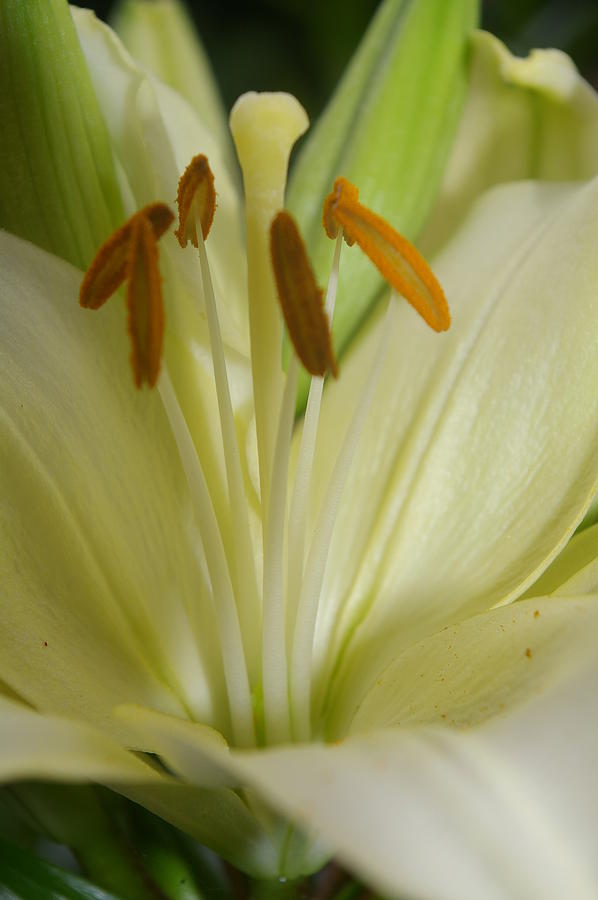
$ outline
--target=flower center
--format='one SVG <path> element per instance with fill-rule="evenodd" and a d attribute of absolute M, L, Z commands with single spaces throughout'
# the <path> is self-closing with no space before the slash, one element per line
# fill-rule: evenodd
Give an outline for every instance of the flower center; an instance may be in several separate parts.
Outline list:
<path fill-rule="evenodd" d="M 342 241 L 357 243 L 390 282 L 436 331 L 447 329 L 451 320 L 442 289 L 420 254 L 386 222 L 358 202 L 358 189 L 340 177 L 322 206 L 324 228 L 336 241 L 325 305 L 295 221 L 282 210 L 289 154 L 295 141 L 307 127 L 307 117 L 296 99 L 284 94 L 248 94 L 238 100 L 231 114 L 231 127 L 243 173 L 246 203 L 248 293 L 252 375 L 261 504 L 261 547 L 256 545 L 250 529 L 250 516 L 215 296 L 205 244 L 216 208 L 214 179 L 205 155 L 195 156 L 180 179 L 177 197 L 179 221 L 175 234 L 182 248 L 190 241 L 198 251 L 201 291 L 209 335 L 225 463 L 230 519 L 234 524 L 233 546 L 227 548 L 215 510 L 211 488 L 164 362 L 158 380 L 164 320 L 156 241 L 171 226 L 172 214 L 164 204 L 154 204 L 133 215 L 101 248 L 82 281 L 80 303 L 95 310 L 126 280 L 134 382 L 157 384 L 185 472 L 211 583 L 211 600 L 217 626 L 230 711 L 232 741 L 239 746 L 310 739 L 314 726 L 312 719 L 313 644 L 323 580 L 339 504 L 367 413 L 388 352 L 390 327 L 382 328 L 381 342 L 340 449 L 327 490 L 308 539 L 308 507 L 325 373 L 338 374 L 329 331 L 335 304 Z M 292 486 L 289 475 L 299 360 L 312 376 Z M 296 352 L 284 373 L 281 356 L 283 319 Z M 258 557 L 263 556 L 262 584 L 258 583 Z M 393 317 L 395 304 L 390 302 L 387 315 Z"/>

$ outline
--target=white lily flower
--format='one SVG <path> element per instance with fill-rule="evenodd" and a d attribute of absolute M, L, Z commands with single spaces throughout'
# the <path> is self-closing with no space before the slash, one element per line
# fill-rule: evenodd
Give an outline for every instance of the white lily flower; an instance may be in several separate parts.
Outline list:
<path fill-rule="evenodd" d="M 136 392 L 131 379 L 122 307 L 116 301 L 94 314 L 76 305 L 83 271 L 9 232 L 0 232 L 2 328 L 2 564 L 4 595 L 0 632 L 0 773 L 4 779 L 94 780 L 118 790 L 185 830 L 257 878 L 296 877 L 315 871 L 333 852 L 383 892 L 443 899 L 597 897 L 598 528 L 572 538 L 598 487 L 598 183 L 589 161 L 553 183 L 524 169 L 477 173 L 477 191 L 470 190 L 456 150 L 427 233 L 437 275 L 451 304 L 452 329 L 437 335 L 395 294 L 370 323 L 326 391 L 316 377 L 306 417 L 292 432 L 295 360 L 284 374 L 280 358 L 282 330 L 266 242 L 271 219 L 283 206 L 288 154 L 308 122 L 299 103 L 287 95 L 245 95 L 232 112 L 232 127 L 245 181 L 247 252 L 243 247 L 239 196 L 222 149 L 186 100 L 139 68 L 109 29 L 81 10 L 74 18 L 110 136 L 126 212 L 175 196 L 178 178 L 194 155 L 205 152 L 215 177 L 218 205 L 207 244 L 181 250 L 171 233 L 159 242 L 167 327 L 159 390 Z M 506 90 L 488 60 L 494 52 L 508 72 L 541 68 L 559 114 L 575 116 L 580 93 L 596 123 L 596 101 L 560 57 L 536 56 L 527 68 L 481 35 L 475 61 L 494 73 L 493 90 Z M 467 135 L 479 94 L 475 85 L 461 129 Z M 452 205 L 457 228 L 437 223 Z"/>

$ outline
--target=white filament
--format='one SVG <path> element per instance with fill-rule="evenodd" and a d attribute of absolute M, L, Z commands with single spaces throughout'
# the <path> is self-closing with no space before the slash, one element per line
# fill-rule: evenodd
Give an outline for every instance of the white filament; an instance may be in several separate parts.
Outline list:
<path fill-rule="evenodd" d="M 313 376 L 311 382 L 302 430 L 301 439 L 289 516 L 289 547 L 291 551 L 288 556 L 287 623 L 288 635 L 292 634 L 303 573 L 306 517 L 307 503 L 317 435 L 324 381 L 323 377 Z M 337 236 L 334 252 L 333 262 L 329 277 L 325 305 L 325 310 L 329 323 L 332 324 L 337 292 L 342 235 L 342 227 Z"/>
<path fill-rule="evenodd" d="M 247 747 L 256 745 L 250 689 L 240 624 L 224 548 L 204 473 L 186 422 L 167 371 L 164 365 L 158 387 L 185 473 L 209 571 L 216 619 L 218 628 L 234 738 L 238 746 Z"/>
<path fill-rule="evenodd" d="M 211 274 L 201 228 L 197 226 L 197 219 L 195 225 L 204 299 L 211 349 L 225 460 L 231 518 L 235 527 L 234 555 L 235 563 L 235 580 L 237 605 L 245 642 L 245 650 L 251 665 L 251 654 L 257 656 L 256 637 L 259 633 L 261 611 L 256 578 L 255 561 L 249 526 L 248 512 L 228 379 L 224 352 Z"/>
<path fill-rule="evenodd" d="M 264 548 L 263 617 L 263 633 L 262 642 L 264 710 L 266 739 L 268 743 L 278 743 L 289 740 L 291 735 L 289 705 L 288 668 L 285 631 L 286 605 L 285 601 L 284 560 L 285 521 L 290 445 L 293 427 L 297 386 L 298 364 L 296 357 L 291 356 L 279 417 L 272 469 L 270 502 L 266 523 Z"/>
<path fill-rule="evenodd" d="M 292 647 L 290 687 L 293 735 L 296 740 L 308 740 L 311 732 L 311 701 L 313 641 L 320 596 L 330 544 L 342 494 L 374 392 L 386 361 L 396 304 L 392 294 L 385 319 L 382 325 L 380 342 L 337 458 L 319 514 L 309 550 L 299 598 Z"/>

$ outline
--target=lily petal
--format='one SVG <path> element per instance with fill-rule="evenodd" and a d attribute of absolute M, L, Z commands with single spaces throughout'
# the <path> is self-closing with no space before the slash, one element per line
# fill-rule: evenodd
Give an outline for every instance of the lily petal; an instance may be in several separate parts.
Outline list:
<path fill-rule="evenodd" d="M 454 325 L 445 336 L 430 335 L 405 308 L 399 310 L 390 354 L 344 494 L 324 584 L 315 653 L 326 683 L 351 639 L 357 651 L 346 656 L 350 683 L 339 678 L 334 691 L 344 705 L 390 661 L 387 653 L 476 612 L 519 595 L 539 575 L 570 537 L 594 494 L 598 477 L 597 441 L 598 320 L 594 314 L 598 268 L 595 206 L 598 196 L 598 181 L 584 188 L 523 183 L 498 188 L 486 195 L 435 267 L 450 302 Z M 322 497 L 354 396 L 364 381 L 379 339 L 374 330 L 325 395 L 321 437 L 316 454 Z"/>
<path fill-rule="evenodd" d="M 159 3 L 140 2 L 136 0 L 128 0 L 117 7 L 114 24 L 115 30 L 132 56 L 164 82 L 177 91 L 194 107 L 200 118 L 217 138 L 220 146 L 226 149 L 226 157 L 232 161 L 233 150 L 224 109 L 208 58 L 185 6 L 178 0 L 163 0 Z"/>
<path fill-rule="evenodd" d="M 229 785 L 251 786 L 283 814 L 302 825 L 380 891 L 396 896 L 434 897 L 440 900 L 520 900 L 538 896 L 558 900 L 572 891 L 575 897 L 593 900 L 598 884 L 593 822 L 598 781 L 595 760 L 598 749 L 598 667 L 592 635 L 579 626 L 566 647 L 557 641 L 550 654 L 556 667 L 544 666 L 543 694 L 537 697 L 537 684 L 529 683 L 527 703 L 516 689 L 513 697 L 520 705 L 478 727 L 461 730 L 426 725 L 377 731 L 364 736 L 352 736 L 335 745 L 315 744 L 231 753 L 191 725 L 149 711 L 122 709 L 119 714 L 142 730 L 174 768 L 192 782 L 203 779 L 207 761 L 219 769 Z M 596 598 L 565 599 L 575 617 L 575 603 L 597 607 Z M 308 870 L 307 859 L 291 859 L 295 875 Z"/>
<path fill-rule="evenodd" d="M 2 567 L 5 596 L 0 629 L 0 678 L 30 702 L 47 711 L 79 715 L 88 720 L 106 722 L 113 706 L 128 697 L 173 712 L 187 711 L 212 722 L 211 714 L 225 705 L 213 616 L 197 556 L 199 543 L 176 450 L 157 394 L 135 392 L 128 372 L 124 312 L 117 302 L 101 316 L 79 309 L 76 300 L 81 274 L 64 262 L 6 233 L 0 233 L 0 263 L 3 274 L 0 295 L 2 310 L 0 405 L 2 425 Z"/>
<path fill-rule="evenodd" d="M 259 875 L 275 871 L 275 848 L 241 799 L 231 789 L 220 789 L 214 781 L 208 789 L 178 782 L 154 768 L 134 754 L 125 750 L 100 731 L 83 723 L 55 716 L 42 715 L 18 703 L 0 696 L 0 714 L 3 725 L 3 740 L 0 746 L 0 781 L 19 781 L 30 779 L 78 783 L 90 781 L 101 783 L 132 799 L 207 845 L 234 863 Z"/>
<path fill-rule="evenodd" d="M 567 595 L 598 592 L 598 524 L 577 533 L 539 579 L 526 593 L 525 597 L 535 597 L 556 592 Z"/>
<path fill-rule="evenodd" d="M 550 686 L 578 667 L 576 648 L 584 645 L 587 636 L 598 633 L 598 596 L 568 597 L 538 597 L 486 612 L 444 630 L 409 647 L 383 672 L 361 704 L 352 722 L 341 726 L 338 733 L 363 733 L 382 727 L 434 724 L 465 728 L 504 714 L 527 698 L 546 692 Z"/>
<path fill-rule="evenodd" d="M 436 253 L 463 220 L 476 198 L 493 185 L 518 179 L 536 178 L 541 180 L 560 181 L 590 178 L 598 173 L 598 95 L 580 75 L 569 57 L 560 50 L 533 50 L 526 59 L 513 56 L 502 42 L 488 32 L 476 32 L 472 38 L 471 77 L 467 100 L 440 192 L 421 239 L 423 252 L 428 255 Z"/>
<path fill-rule="evenodd" d="M 0 696 L 0 710 L 3 726 L 3 738 L 0 748 L 0 780 L 53 779 L 69 782 L 88 780 L 134 783 L 150 783 L 160 781 L 160 777 L 151 767 L 120 747 L 99 731 L 82 723 L 51 716 L 44 716 L 13 700 Z"/>
<path fill-rule="evenodd" d="M 586 667 L 579 675 L 507 717 L 464 733 L 434 728 L 388 730 L 350 739 L 336 746 L 310 746 L 286 748 L 236 758 L 239 770 L 281 811 L 319 833 L 344 861 L 382 892 L 395 896 L 432 897 L 442 900 L 518 900 L 535 897 L 559 900 L 565 896 L 593 900 L 598 890 L 598 867 L 595 850 L 595 804 L 598 788 L 595 760 L 598 753 L 598 670 L 595 651 L 586 654 Z"/>

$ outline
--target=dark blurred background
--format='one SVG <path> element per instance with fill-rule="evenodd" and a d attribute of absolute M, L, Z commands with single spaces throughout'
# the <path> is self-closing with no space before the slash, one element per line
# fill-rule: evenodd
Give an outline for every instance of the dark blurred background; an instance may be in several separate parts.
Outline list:
<path fill-rule="evenodd" d="M 225 104 L 229 108 L 239 94 L 248 89 L 274 89 L 290 91 L 299 97 L 313 119 L 324 104 L 380 0 L 188 0 L 187 6 L 195 21 L 213 65 Z M 582 72 L 594 85 L 598 85 L 598 0 L 483 0 L 482 26 L 499 36 L 515 53 L 524 54 L 532 47 L 559 47 L 571 55 Z M 115 6 L 114 0 L 78 0 L 78 5 L 90 7 L 107 20 Z"/>

